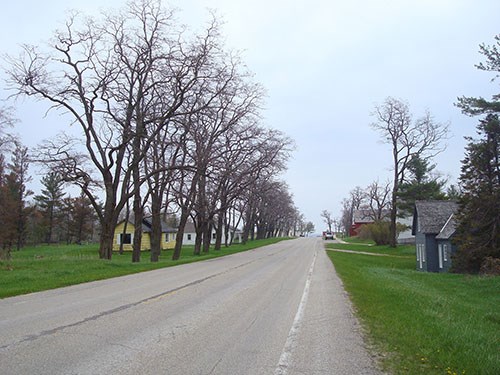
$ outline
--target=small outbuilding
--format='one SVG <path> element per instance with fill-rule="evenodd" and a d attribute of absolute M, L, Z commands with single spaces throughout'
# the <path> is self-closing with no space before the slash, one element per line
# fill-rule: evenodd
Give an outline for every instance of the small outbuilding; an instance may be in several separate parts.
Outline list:
<path fill-rule="evenodd" d="M 412 234 L 415 235 L 416 251 L 416 266 L 417 270 L 429 272 L 446 272 L 450 269 L 452 255 L 457 251 L 456 246 L 452 243 L 452 239 L 455 233 L 456 227 L 456 223 L 455 216 L 458 209 L 458 203 L 451 201 L 437 201 L 417 201 L 415 204 L 412 229 Z"/>

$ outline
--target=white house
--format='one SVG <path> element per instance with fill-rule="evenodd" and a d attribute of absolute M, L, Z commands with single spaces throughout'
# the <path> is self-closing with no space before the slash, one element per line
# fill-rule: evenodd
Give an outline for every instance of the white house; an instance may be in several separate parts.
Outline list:
<path fill-rule="evenodd" d="M 195 227 L 193 222 L 188 221 L 185 226 L 183 238 L 183 245 L 194 245 L 196 240 L 196 234 Z M 241 237 L 242 235 L 241 231 L 237 229 L 235 232 L 235 237 L 234 242 L 240 243 L 242 239 Z M 216 233 L 215 229 L 212 229 L 211 238 L 211 244 L 214 244 L 216 240 Z M 223 242 L 225 238 L 225 233 L 223 228 Z M 230 235 L 233 233 L 231 231 Z"/>

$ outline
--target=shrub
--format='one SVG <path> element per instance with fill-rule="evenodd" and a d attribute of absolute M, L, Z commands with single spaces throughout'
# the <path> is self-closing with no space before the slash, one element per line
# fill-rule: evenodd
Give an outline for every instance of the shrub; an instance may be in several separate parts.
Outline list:
<path fill-rule="evenodd" d="M 480 274 L 487 275 L 500 276 L 500 258 L 488 257 L 486 257 L 483 261 L 480 268 Z"/>
<path fill-rule="evenodd" d="M 377 221 L 370 224 L 362 225 L 359 231 L 358 237 L 364 239 L 370 239 L 374 241 L 377 246 L 390 244 L 390 222 L 386 221 Z M 404 225 L 397 222 L 396 235 L 397 235 L 408 227 Z"/>

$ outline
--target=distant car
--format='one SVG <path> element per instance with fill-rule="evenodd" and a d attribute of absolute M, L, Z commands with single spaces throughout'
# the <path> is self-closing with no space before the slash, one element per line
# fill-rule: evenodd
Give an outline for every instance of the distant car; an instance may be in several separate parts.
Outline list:
<path fill-rule="evenodd" d="M 328 231 L 323 233 L 323 239 L 326 240 L 332 240 L 334 239 L 334 235 L 333 232 L 328 232 Z"/>

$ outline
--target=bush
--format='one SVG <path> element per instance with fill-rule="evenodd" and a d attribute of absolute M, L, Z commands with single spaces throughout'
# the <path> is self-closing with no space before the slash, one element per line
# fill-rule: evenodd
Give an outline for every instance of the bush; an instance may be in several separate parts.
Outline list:
<path fill-rule="evenodd" d="M 479 246 L 473 247 L 474 243 L 461 241 L 457 243 L 458 249 L 452 260 L 452 267 L 451 271 L 455 273 L 460 273 L 500 275 L 497 269 L 499 266 L 500 260 L 500 249 L 488 247 L 489 246 Z"/>
<path fill-rule="evenodd" d="M 390 243 L 390 223 L 385 221 L 378 221 L 373 223 L 364 225 L 360 228 L 359 236 L 364 239 L 372 239 L 376 245 L 386 245 Z"/>
<path fill-rule="evenodd" d="M 486 275 L 499 276 L 500 276 L 500 259 L 498 258 L 490 257 L 486 257 L 483 261 L 480 268 L 480 274 Z"/>
<path fill-rule="evenodd" d="M 376 222 L 369 224 L 362 225 L 359 231 L 358 237 L 362 239 L 370 239 L 374 241 L 376 245 L 380 246 L 390 244 L 390 222 L 386 221 L 376 221 Z M 397 223 L 396 232 L 396 236 L 402 231 L 407 229 L 407 226 Z"/>

